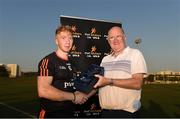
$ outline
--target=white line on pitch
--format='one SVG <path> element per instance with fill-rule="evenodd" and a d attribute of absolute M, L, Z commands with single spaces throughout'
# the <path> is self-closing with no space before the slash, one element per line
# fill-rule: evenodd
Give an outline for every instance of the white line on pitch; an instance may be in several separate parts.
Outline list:
<path fill-rule="evenodd" d="M 0 105 L 2 105 L 6 107 L 16 111 L 24 114 L 32 118 L 37 118 L 37 117 L 28 113 L 14 107 L 1 102 L 0 101 Z"/>

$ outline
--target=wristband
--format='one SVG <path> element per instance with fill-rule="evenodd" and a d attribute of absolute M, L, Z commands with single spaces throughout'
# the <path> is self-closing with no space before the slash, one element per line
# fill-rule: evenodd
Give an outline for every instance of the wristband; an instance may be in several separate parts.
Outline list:
<path fill-rule="evenodd" d="M 77 100 L 76 99 L 76 97 L 75 93 L 73 93 L 74 97 L 73 101 Z"/>

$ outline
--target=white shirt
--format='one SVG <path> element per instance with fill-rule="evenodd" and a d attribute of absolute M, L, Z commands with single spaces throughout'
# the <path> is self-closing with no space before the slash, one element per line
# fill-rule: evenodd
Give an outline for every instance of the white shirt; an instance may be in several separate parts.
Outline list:
<path fill-rule="evenodd" d="M 103 66 L 105 70 L 104 76 L 107 78 L 112 78 L 116 80 L 131 78 L 132 78 L 132 74 L 141 73 L 147 73 L 146 63 L 142 54 L 139 50 L 130 48 L 131 47 L 126 47 L 123 52 L 116 57 L 115 57 L 111 55 L 106 56 L 102 59 L 101 66 Z M 137 111 L 140 107 L 141 105 L 140 101 L 141 95 L 141 90 L 127 89 L 114 86 L 107 85 L 99 89 L 99 99 L 101 108 L 104 109 L 124 110 L 126 111 L 133 112 Z"/>

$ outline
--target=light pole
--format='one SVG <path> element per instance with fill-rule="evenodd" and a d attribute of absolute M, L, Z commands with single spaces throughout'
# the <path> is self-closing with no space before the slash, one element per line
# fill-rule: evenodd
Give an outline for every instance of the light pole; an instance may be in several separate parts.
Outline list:
<path fill-rule="evenodd" d="M 140 51 L 140 45 L 141 41 L 142 41 L 140 37 L 138 37 L 134 40 L 136 41 L 134 41 Z"/>

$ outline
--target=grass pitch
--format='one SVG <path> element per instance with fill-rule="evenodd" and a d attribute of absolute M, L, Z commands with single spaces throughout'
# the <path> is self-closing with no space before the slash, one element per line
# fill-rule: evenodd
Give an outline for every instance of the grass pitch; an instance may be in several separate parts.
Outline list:
<path fill-rule="evenodd" d="M 5 78 L 0 77 L 0 118 L 21 118 L 19 117 L 26 118 L 36 118 L 38 113 L 39 107 L 39 100 L 37 96 L 37 86 L 36 77 L 22 77 L 13 79 Z M 142 96 L 141 100 L 142 104 L 141 113 L 141 117 L 154 118 L 152 117 L 159 118 L 166 118 L 170 117 L 172 118 L 176 118 L 180 117 L 180 84 L 147 84 L 143 86 L 142 92 Z"/>

